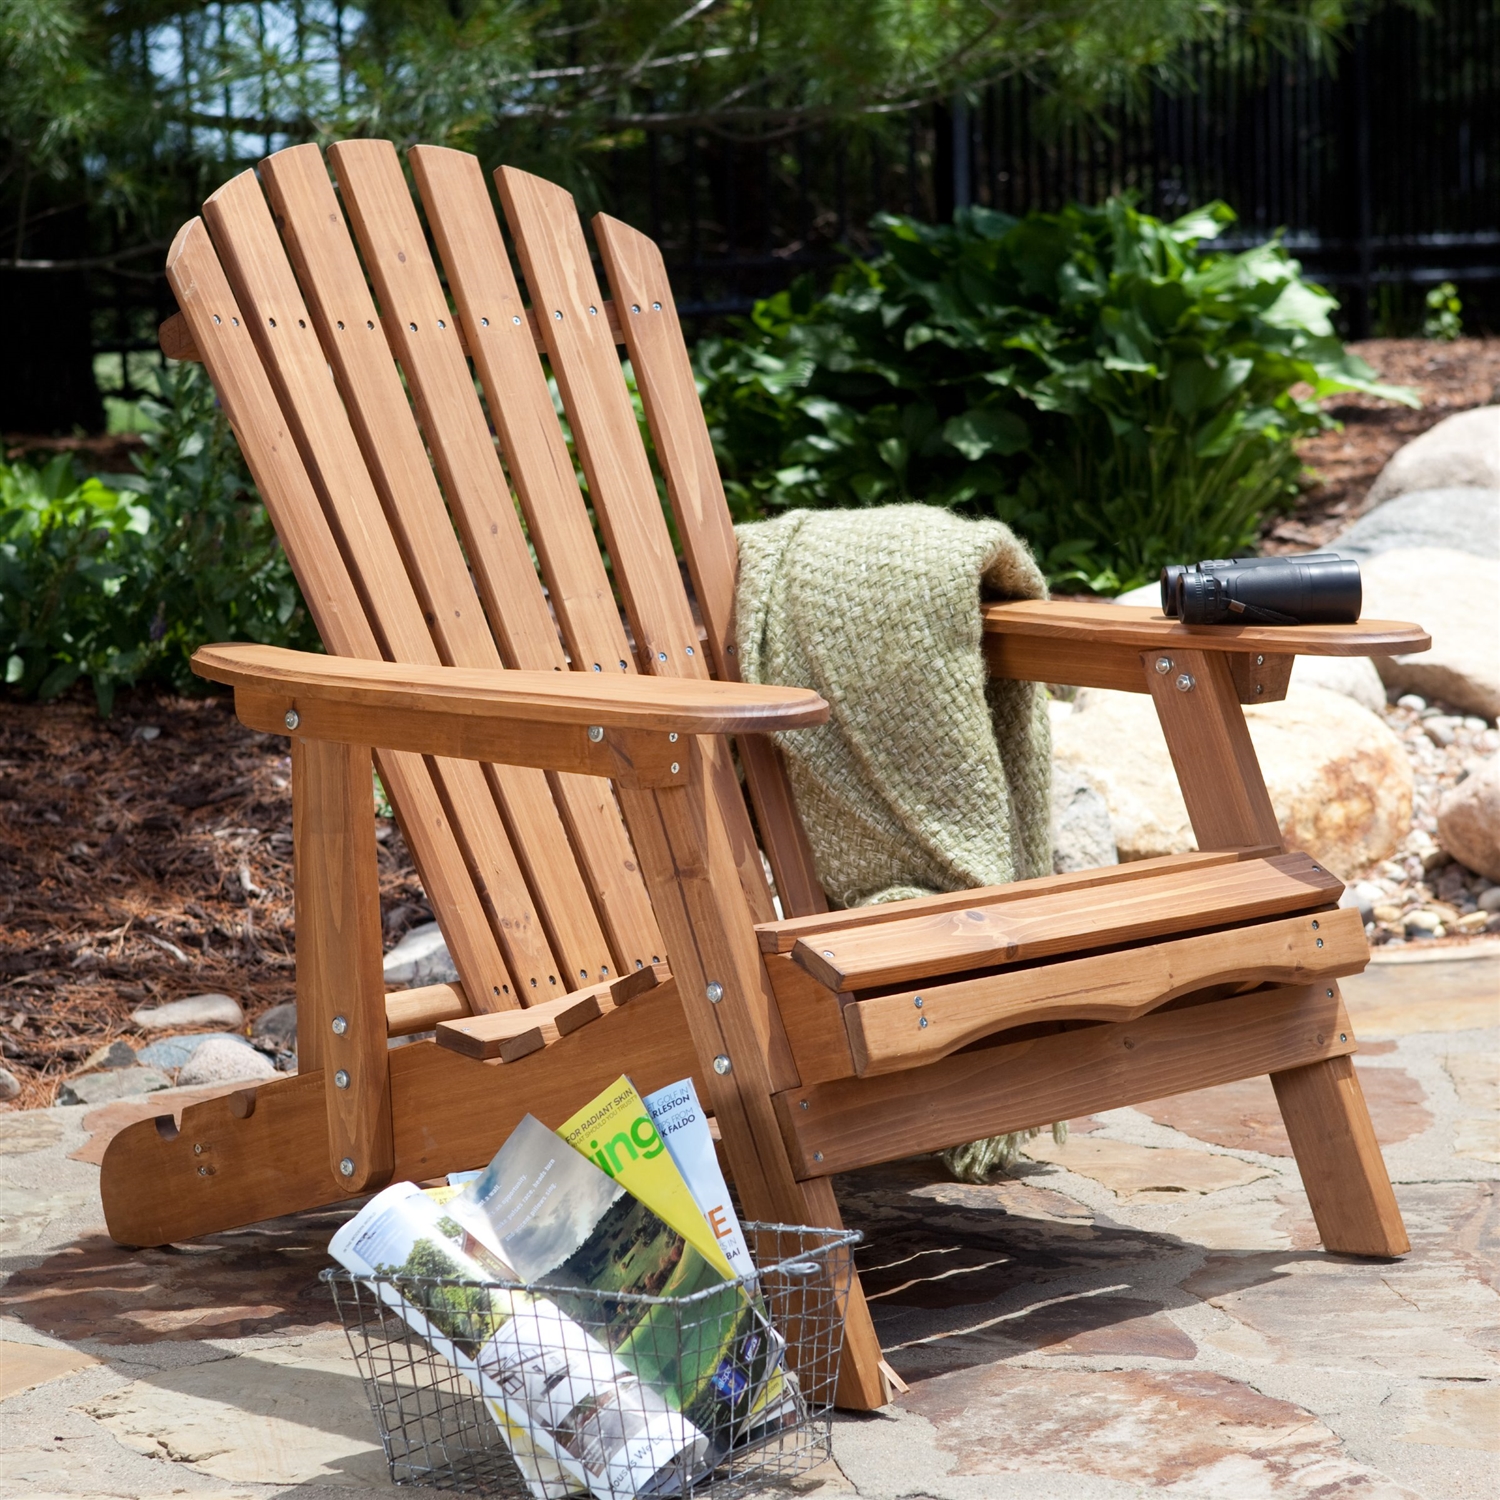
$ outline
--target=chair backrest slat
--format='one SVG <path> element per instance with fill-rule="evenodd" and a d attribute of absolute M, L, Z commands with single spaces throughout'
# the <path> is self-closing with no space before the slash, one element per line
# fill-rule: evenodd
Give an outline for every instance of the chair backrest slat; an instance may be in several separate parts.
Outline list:
<path fill-rule="evenodd" d="M 740 680 L 734 637 L 734 616 L 737 552 L 731 518 L 662 256 L 654 241 L 620 221 L 600 213 L 592 222 L 622 328 L 704 622 L 713 665 L 721 679 Z M 744 736 L 737 743 L 786 916 L 826 911 L 826 899 L 816 877 L 811 849 L 795 807 L 785 766 L 773 742 L 764 736 Z"/>
<path fill-rule="evenodd" d="M 462 553 L 423 452 L 422 442 L 383 336 L 377 341 L 355 316 L 370 298 L 323 163 L 316 152 L 288 153 L 266 169 L 282 222 L 308 282 L 319 282 L 318 302 L 327 304 L 318 322 L 341 375 L 340 386 L 357 425 L 365 436 L 364 461 L 384 492 L 386 530 L 401 540 L 407 576 L 385 583 L 415 608 L 427 604 L 427 622 L 446 661 L 466 666 L 498 668 L 502 663 L 465 567 Z M 490 782 L 492 797 L 503 809 L 513 845 L 512 859 L 524 873 L 540 921 L 530 923 L 536 935 L 548 940 L 557 962 L 519 978 L 529 996 L 550 996 L 612 970 L 615 962 L 596 919 L 544 773 L 490 765 L 476 774 Z M 382 235 L 388 220 L 395 221 L 394 235 L 409 228 L 382 202 L 367 214 Z M 560 656 L 555 633 L 543 607 L 540 620 L 554 658 Z M 437 328 L 448 312 L 443 303 L 431 323 L 434 333 L 447 331 L 462 368 L 454 331 Z M 536 591 L 535 576 L 523 551 L 523 581 Z M 418 227 L 412 260 L 427 258 Z M 402 181 L 401 196 L 410 215 L 410 198 Z M 382 325 L 389 331 L 397 321 L 388 316 Z"/>
<path fill-rule="evenodd" d="M 202 220 L 193 220 L 179 233 L 168 259 L 168 278 L 327 648 L 340 655 L 379 660 L 381 649 L 283 413 L 257 347 Z M 490 1008 L 511 984 L 511 976 L 474 885 L 431 768 L 420 756 L 383 752 L 376 757 L 386 788 L 400 810 L 403 830 L 474 1008 Z"/>
<path fill-rule="evenodd" d="M 296 436 L 306 466 L 341 537 L 348 565 L 390 659 L 437 666 L 440 658 L 348 418 L 333 381 L 312 312 L 305 303 L 255 175 L 248 171 L 224 186 L 204 204 L 209 231 L 223 244 L 226 268 Z M 455 761 L 444 766 L 440 775 L 482 894 L 489 896 L 497 936 L 519 989 L 551 998 L 567 989 L 484 772 L 477 764 Z M 565 854 L 566 840 L 543 773 L 503 767 L 500 786 L 513 818 L 533 824 L 538 839 L 550 831 Z"/>
<path fill-rule="evenodd" d="M 635 671 L 632 655 L 537 353 L 534 338 L 476 157 L 446 148 L 416 147 L 409 156 L 466 339 L 510 471 L 574 668 L 594 672 Z M 636 862 L 611 794 L 596 780 L 579 784 L 603 801 L 599 818 L 575 820 L 575 838 L 585 869 L 594 872 L 601 916 L 613 943 L 628 945 L 627 958 L 638 966 L 662 954 L 662 942 Z"/>
<path fill-rule="evenodd" d="M 711 665 L 698 636 L 630 399 L 575 205 L 566 190 L 529 174 L 502 166 L 496 181 L 599 521 L 644 667 L 655 675 L 709 678 Z M 726 743 L 719 739 L 707 746 L 706 761 L 747 901 L 756 920 L 770 920 L 773 913 L 757 847 Z"/>

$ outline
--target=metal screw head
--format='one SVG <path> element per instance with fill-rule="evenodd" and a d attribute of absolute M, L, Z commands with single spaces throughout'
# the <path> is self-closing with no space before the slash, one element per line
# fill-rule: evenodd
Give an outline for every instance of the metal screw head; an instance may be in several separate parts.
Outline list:
<path fill-rule="evenodd" d="M 345 1035 L 348 1029 L 348 1023 L 346 1017 L 340 1014 L 335 1016 L 331 1022 L 331 1030 L 336 1035 L 341 1036 Z"/>
<path fill-rule="evenodd" d="M 1311 926 L 1312 930 L 1316 931 L 1320 929 L 1320 924 L 1318 920 L 1315 919 L 1311 921 Z"/>
<path fill-rule="evenodd" d="M 1346 1043 L 1348 1039 L 1346 1033 L 1340 1033 L 1339 1039 L 1341 1043 Z"/>
<path fill-rule="evenodd" d="M 800 1101 L 800 1108 L 805 1111 L 810 1109 L 809 1101 L 805 1100 Z"/>
<path fill-rule="evenodd" d="M 300 717 L 296 709 L 286 711 L 284 718 L 285 727 L 289 730 L 294 730 L 300 725 Z"/>
<path fill-rule="evenodd" d="M 669 732 L 669 743 L 677 743 L 679 738 L 678 732 Z"/>
<path fill-rule="evenodd" d="M 348 1088 L 350 1083 L 350 1078 L 347 1071 L 340 1069 L 334 1073 L 334 1080 L 336 1087 L 343 1089 Z"/>
<path fill-rule="evenodd" d="M 339 1162 L 339 1172 L 345 1177 L 353 1177 L 355 1170 L 355 1164 L 352 1158 L 346 1157 Z"/>
<path fill-rule="evenodd" d="M 1324 947 L 1324 940 L 1318 937 L 1315 941 L 1316 947 L 1320 949 Z"/>
<path fill-rule="evenodd" d="M 670 764 L 670 772 L 674 775 L 678 774 L 680 770 L 680 765 L 677 761 Z"/>
<path fill-rule="evenodd" d="M 602 726 L 588 726 L 587 735 L 590 742 L 596 744 L 601 742 L 604 736 L 604 731 Z"/>
<path fill-rule="evenodd" d="M 718 1004 L 723 998 L 723 987 L 718 981 L 712 981 L 707 984 L 705 992 L 708 1000 L 714 1004 Z"/>
<path fill-rule="evenodd" d="M 928 1025 L 928 1017 L 922 1016 L 919 1021 L 919 1029 L 925 1029 Z"/>
<path fill-rule="evenodd" d="M 1174 664 L 1171 658 L 1166 656 L 1162 656 L 1157 658 L 1154 664 L 1155 671 L 1160 675 L 1167 675 L 1172 669 Z"/>
<path fill-rule="evenodd" d="M 199 1143 L 195 1143 L 193 1149 L 195 1155 L 202 1155 L 203 1146 Z"/>
<path fill-rule="evenodd" d="M 813 1154 L 813 1160 L 820 1163 L 823 1159 L 823 1153 L 820 1151 L 815 1151 Z"/>
<path fill-rule="evenodd" d="M 1264 654 L 1257 654 L 1255 660 L 1256 665 L 1264 665 L 1265 659 Z"/>
<path fill-rule="evenodd" d="M 724 1054 L 720 1054 L 713 1059 L 713 1068 L 716 1074 L 723 1076 L 728 1075 L 732 1070 L 732 1064 L 730 1058 Z"/>
<path fill-rule="evenodd" d="M 1334 992 L 1332 988 L 1325 989 L 1325 994 L 1327 998 L 1334 998 Z"/>
<path fill-rule="evenodd" d="M 919 995 L 914 997 L 913 1003 L 916 1008 L 920 1009 L 923 1005 L 923 998 Z"/>
<path fill-rule="evenodd" d="M 1180 673 L 1175 680 L 1175 686 L 1179 692 L 1191 692 L 1195 686 L 1195 679 L 1191 673 Z"/>

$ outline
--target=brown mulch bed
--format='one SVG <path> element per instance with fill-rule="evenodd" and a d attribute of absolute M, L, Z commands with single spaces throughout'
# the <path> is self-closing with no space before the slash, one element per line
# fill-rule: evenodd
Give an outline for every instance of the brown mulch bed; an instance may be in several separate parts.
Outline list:
<path fill-rule="evenodd" d="M 229 700 L 123 694 L 111 719 L 100 719 L 90 698 L 79 694 L 47 707 L 0 700 L 0 1060 L 24 1085 L 12 1108 L 41 1107 L 96 1048 L 121 1035 L 139 1047 L 146 1039 L 130 1021 L 131 1010 L 199 993 L 224 992 L 239 1000 L 249 1022 L 271 1006 L 294 999 L 291 802 L 288 741 L 248 730 L 235 719 Z M 431 914 L 399 832 L 388 818 L 378 828 L 382 905 L 388 942 Z"/>
<path fill-rule="evenodd" d="M 1419 410 L 1393 405 L 1358 394 L 1328 399 L 1324 407 L 1343 427 L 1306 441 L 1301 450 L 1310 481 L 1293 512 L 1271 524 L 1263 545 L 1268 552 L 1300 552 L 1325 545 L 1361 513 L 1365 495 L 1383 466 L 1399 447 L 1457 411 L 1500 401 L 1500 339 L 1462 339 L 1454 341 L 1376 339 L 1347 346 L 1372 366 L 1386 383 L 1413 387 L 1424 403 Z"/>

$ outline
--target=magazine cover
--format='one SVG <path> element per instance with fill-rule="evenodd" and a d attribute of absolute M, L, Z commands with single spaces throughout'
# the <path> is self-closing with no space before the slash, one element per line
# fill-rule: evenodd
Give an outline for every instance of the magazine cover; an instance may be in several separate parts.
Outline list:
<path fill-rule="evenodd" d="M 756 1269 L 724 1179 L 708 1124 L 690 1077 L 646 1096 L 643 1101 L 658 1135 L 690 1192 L 734 1275 L 753 1276 Z"/>
<path fill-rule="evenodd" d="M 576 1322 L 548 1299 L 496 1286 L 429 1286 L 412 1289 L 423 1300 L 420 1307 L 387 1282 L 376 1282 L 377 1294 L 481 1391 L 537 1500 L 550 1500 L 586 1488 L 603 1500 L 629 1500 L 676 1484 L 680 1463 L 690 1471 L 701 1467 L 708 1446 L 701 1432 Z M 518 1280 L 515 1269 L 412 1183 L 385 1189 L 332 1237 L 330 1253 L 356 1275 L 449 1278 L 487 1282 Z"/>
<path fill-rule="evenodd" d="M 483 1173 L 447 1204 L 449 1212 L 527 1283 L 542 1283 L 545 1297 L 586 1326 L 613 1354 L 711 1440 L 710 1466 L 719 1460 L 764 1398 L 767 1379 L 775 1373 L 781 1349 L 766 1335 L 766 1320 L 741 1288 L 656 1212 L 534 1117 L 526 1116 Z M 709 1292 L 687 1308 L 637 1297 L 683 1298 Z M 628 1294 L 603 1299 L 587 1292 Z"/>

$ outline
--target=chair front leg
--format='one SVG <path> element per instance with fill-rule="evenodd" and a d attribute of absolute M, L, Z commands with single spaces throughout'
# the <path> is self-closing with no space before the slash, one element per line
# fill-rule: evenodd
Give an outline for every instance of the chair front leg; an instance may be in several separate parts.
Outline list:
<path fill-rule="evenodd" d="M 1140 658 L 1200 849 L 1253 845 L 1283 847 L 1281 835 L 1224 653 L 1174 650 Z M 1323 1244 L 1329 1252 L 1396 1257 L 1410 1247 L 1351 1057 L 1340 1056 L 1270 1076 Z"/>
<path fill-rule="evenodd" d="M 368 748 L 292 736 L 292 753 L 298 1060 L 300 1072 L 323 1071 L 330 1168 L 350 1194 L 370 1191 L 389 1181 L 394 1165 L 371 753 Z"/>

